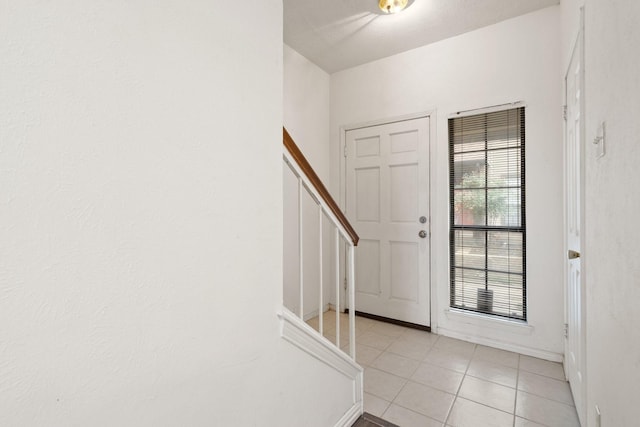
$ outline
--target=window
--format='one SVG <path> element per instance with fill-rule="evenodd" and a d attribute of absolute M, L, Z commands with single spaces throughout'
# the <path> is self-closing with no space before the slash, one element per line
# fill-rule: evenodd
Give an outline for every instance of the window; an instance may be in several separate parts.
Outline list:
<path fill-rule="evenodd" d="M 450 307 L 515 319 L 526 320 L 526 284 L 525 181 L 525 118 L 524 107 L 449 119 L 450 223 Z"/>

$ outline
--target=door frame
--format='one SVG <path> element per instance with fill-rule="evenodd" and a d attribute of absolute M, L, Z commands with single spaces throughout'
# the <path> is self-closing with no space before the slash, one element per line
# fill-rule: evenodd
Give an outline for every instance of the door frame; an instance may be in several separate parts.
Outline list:
<path fill-rule="evenodd" d="M 429 210 L 429 231 L 429 271 L 428 284 L 430 300 L 429 305 L 429 320 L 431 331 L 435 333 L 437 329 L 437 316 L 432 315 L 437 307 L 437 286 L 433 286 L 433 277 L 436 257 L 433 252 L 434 244 L 432 240 L 434 235 L 431 229 L 436 198 L 433 191 L 435 178 L 434 151 L 436 136 L 437 120 L 436 109 L 426 111 L 410 114 L 397 116 L 340 126 L 339 131 L 338 151 L 339 163 L 339 205 L 344 213 L 346 209 L 346 189 L 347 185 L 346 174 L 346 135 L 348 131 L 375 126 L 422 118 L 429 118 L 429 144 L 427 148 L 429 155 L 429 186 L 428 190 Z M 344 311 L 351 304 L 346 302 L 346 293 L 342 285 L 339 310 Z M 342 267 L 340 273 L 340 280 L 344 284 L 346 262 L 341 262 Z M 346 260 L 346 251 L 343 243 L 341 247 L 341 259 Z"/>
<path fill-rule="evenodd" d="M 574 55 L 580 55 L 580 100 L 579 105 L 580 111 L 579 138 L 577 142 L 580 147 L 579 160 L 579 175 L 580 183 L 579 187 L 580 231 L 580 288 L 581 292 L 580 310 L 581 314 L 580 340 L 581 351 L 580 360 L 581 364 L 580 369 L 582 376 L 581 387 L 579 391 L 582 405 L 578 414 L 580 421 L 586 420 L 587 406 L 586 345 L 586 272 L 587 266 L 585 262 L 589 255 L 584 253 L 585 217 L 585 162 L 586 138 L 585 131 L 586 127 L 585 104 L 585 64 L 584 7 L 580 7 L 580 22 L 577 36 L 574 41 L 564 78 L 564 97 L 565 109 L 568 104 L 568 95 L 567 78 L 571 70 Z M 564 302 L 564 315 L 565 333 L 563 340 L 564 373 L 567 381 L 569 378 L 566 360 L 568 353 L 568 343 L 567 336 L 569 324 L 569 263 L 567 256 L 569 248 L 567 235 L 568 231 L 567 214 L 568 216 L 567 195 L 568 178 L 566 166 L 567 160 L 567 121 L 566 112 L 563 131 L 564 180 L 563 185 L 564 221 L 563 254 L 564 276 L 563 280 Z"/>

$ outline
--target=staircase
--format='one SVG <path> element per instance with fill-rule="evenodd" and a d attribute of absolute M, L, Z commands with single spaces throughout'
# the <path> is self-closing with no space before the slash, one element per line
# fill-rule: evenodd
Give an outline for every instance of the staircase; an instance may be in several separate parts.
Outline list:
<path fill-rule="evenodd" d="M 353 388 L 353 405 L 335 425 L 348 427 L 353 425 L 363 414 L 363 368 L 356 363 L 355 328 L 355 310 L 349 310 L 348 323 L 348 350 L 341 347 L 341 333 L 344 329 L 340 324 L 341 271 L 344 271 L 346 289 L 345 294 L 346 302 L 352 306 L 354 300 L 355 266 L 355 250 L 359 239 L 357 234 L 343 213 L 287 131 L 283 127 L 283 159 L 286 171 L 291 173 L 297 182 L 297 242 L 298 274 L 297 287 L 298 299 L 295 311 L 283 306 L 279 315 L 281 322 L 281 335 L 286 340 L 352 380 Z M 315 206 L 318 241 L 319 286 L 311 291 L 305 282 L 305 260 L 304 245 L 305 229 L 316 225 L 304 223 L 307 218 L 303 214 L 303 197 L 310 197 Z M 323 256 L 325 227 L 327 221 L 330 225 L 330 231 L 332 235 L 331 249 L 334 273 L 333 282 L 335 296 L 332 305 L 336 308 L 335 339 L 331 341 L 324 337 L 324 329 L 323 314 L 329 305 L 325 298 L 323 270 L 326 261 Z M 318 296 L 318 307 L 305 307 L 305 293 L 316 291 Z M 317 331 L 305 322 L 305 315 L 310 312 L 318 314 Z"/>

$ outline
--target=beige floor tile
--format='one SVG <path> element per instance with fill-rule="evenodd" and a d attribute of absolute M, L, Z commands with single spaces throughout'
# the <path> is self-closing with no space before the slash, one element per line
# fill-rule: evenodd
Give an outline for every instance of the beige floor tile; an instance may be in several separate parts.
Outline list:
<path fill-rule="evenodd" d="M 418 413 L 394 404 L 392 404 L 384 414 L 382 418 L 390 422 L 398 425 L 402 427 L 441 427 L 442 423 Z"/>
<path fill-rule="evenodd" d="M 365 334 L 369 332 L 370 330 L 369 328 L 359 329 L 356 326 L 356 342 L 359 343 L 360 343 L 360 337 Z"/>
<path fill-rule="evenodd" d="M 371 326 L 370 330 L 381 334 L 396 338 L 404 334 L 404 333 L 407 328 L 400 326 L 388 323 L 380 322 L 376 322 Z"/>
<path fill-rule="evenodd" d="M 452 350 L 460 354 L 463 354 L 471 357 L 474 351 L 476 345 L 472 343 L 444 336 L 440 336 L 434 345 L 435 348 L 446 350 Z"/>
<path fill-rule="evenodd" d="M 437 348 L 432 348 L 427 354 L 427 355 L 423 361 L 429 363 L 439 366 L 457 371 L 462 373 L 466 372 L 471 356 L 467 354 L 467 352 L 460 353 L 456 350 L 443 349 Z"/>
<path fill-rule="evenodd" d="M 358 317 L 356 317 L 355 329 L 356 335 L 365 332 L 371 328 L 371 324 L 359 322 L 358 319 Z"/>
<path fill-rule="evenodd" d="M 458 394 L 461 397 L 509 413 L 514 413 L 516 390 L 512 388 L 507 387 L 474 377 L 466 376 L 463 381 Z"/>
<path fill-rule="evenodd" d="M 341 325 L 340 330 L 340 332 L 341 336 L 348 337 L 350 336 L 350 332 L 349 327 L 348 325 Z M 358 332 L 357 328 L 355 332 L 357 340 L 358 336 L 367 331 L 362 331 Z M 335 333 L 335 329 L 333 329 L 332 331 L 334 335 Z"/>
<path fill-rule="evenodd" d="M 336 330 L 336 313 L 332 309 L 323 314 L 323 336 L 330 338 L 335 342 Z M 358 316 L 355 317 L 355 331 L 358 343 L 359 345 L 361 335 L 368 331 L 373 325 L 382 323 L 374 320 Z M 340 322 L 341 348 L 346 346 L 348 344 L 350 329 L 348 314 L 342 313 L 340 315 Z M 319 320 L 317 316 L 306 321 L 307 324 L 317 331 L 320 329 Z M 382 341 L 389 342 L 388 333 Z"/>
<path fill-rule="evenodd" d="M 335 337 L 335 332 L 336 330 L 335 325 L 329 325 L 323 324 L 322 332 L 324 336 L 329 335 L 334 335 Z M 317 330 L 319 331 L 319 326 Z M 342 330 L 341 333 L 342 335 Z"/>
<path fill-rule="evenodd" d="M 514 416 L 510 414 L 459 397 L 457 397 L 447 421 L 447 426 L 456 427 L 512 427 Z"/>
<path fill-rule="evenodd" d="M 411 378 L 411 380 L 449 393 L 456 394 L 462 381 L 464 375 L 458 372 L 426 363 L 421 363 Z"/>
<path fill-rule="evenodd" d="M 364 366 L 365 411 L 402 426 L 442 426 L 445 420 L 447 426 L 489 427 L 493 426 L 528 427 L 578 426 L 577 416 L 561 364 L 432 334 L 428 332 L 387 324 L 370 319 L 356 317 L 357 362 Z M 333 339 L 335 332 L 335 312 L 324 313 L 326 335 Z M 348 352 L 348 317 L 342 315 L 340 331 L 343 348 Z M 313 327 L 317 327 L 317 317 L 306 322 Z"/>
<path fill-rule="evenodd" d="M 323 333 L 330 332 L 334 332 L 335 334 L 336 326 L 336 321 L 335 314 L 336 313 L 332 312 L 328 316 L 326 312 L 324 318 L 323 316 L 322 325 L 322 329 Z M 318 327 L 320 326 L 320 322 L 318 322 Z"/>
<path fill-rule="evenodd" d="M 551 427 L 578 427 L 580 426 L 575 407 L 569 405 L 530 394 L 519 390 L 517 393 L 516 410 L 516 415 L 523 418 Z"/>
<path fill-rule="evenodd" d="M 432 345 L 419 338 L 409 337 L 403 335 L 388 347 L 387 351 L 416 360 L 421 361 L 425 358 L 428 352 L 431 348 Z"/>
<path fill-rule="evenodd" d="M 539 375 L 524 371 L 521 370 L 518 381 L 518 389 L 533 394 L 549 399 L 554 400 L 573 406 L 574 403 L 568 382 Z"/>
<path fill-rule="evenodd" d="M 335 327 L 336 321 L 336 312 L 332 310 L 330 310 L 323 313 L 323 322 L 324 326 L 331 326 Z"/>
<path fill-rule="evenodd" d="M 520 354 L 512 352 L 485 346 L 477 345 L 473 358 L 475 360 L 484 360 L 492 363 L 518 369 L 519 355 Z"/>
<path fill-rule="evenodd" d="M 348 338 L 344 336 L 341 335 L 339 341 L 339 346 L 340 348 L 344 348 L 348 346 L 349 342 Z M 324 336 L 325 338 L 335 345 L 336 343 L 336 338 L 334 334 L 330 333 L 325 333 Z M 347 351 L 348 353 L 348 348 Z"/>
<path fill-rule="evenodd" d="M 356 362 L 363 366 L 370 366 L 373 361 L 382 354 L 382 350 L 377 349 L 373 347 L 368 346 L 361 344 L 356 344 Z"/>
<path fill-rule="evenodd" d="M 390 404 L 390 402 L 368 393 L 364 393 L 364 411 L 368 413 L 378 417 L 382 417 L 382 414 L 386 411 Z"/>
<path fill-rule="evenodd" d="M 444 422 L 446 417 L 455 397 L 454 395 L 420 384 L 412 382 L 408 382 L 400 392 L 393 403 L 422 414 L 439 421 Z"/>
<path fill-rule="evenodd" d="M 487 361 L 473 359 L 470 364 L 467 371 L 467 375 L 486 380 L 509 387 L 516 388 L 518 373 L 517 369 L 512 368 Z"/>
<path fill-rule="evenodd" d="M 514 427 L 546 427 L 542 425 L 529 420 L 524 419 L 519 417 L 516 417 Z"/>
<path fill-rule="evenodd" d="M 342 352 L 350 357 L 350 347 L 348 343 L 339 348 Z"/>
<path fill-rule="evenodd" d="M 356 326 L 362 329 L 365 329 L 370 327 L 377 322 L 375 320 L 360 316 L 356 316 Z"/>
<path fill-rule="evenodd" d="M 335 312 L 333 311 L 326 311 L 322 317 L 322 326 L 325 330 L 329 328 L 331 329 L 335 329 L 336 325 Z M 320 323 L 320 317 L 313 317 L 315 318 L 309 320 L 313 320 L 314 324 L 318 325 L 319 327 Z"/>
<path fill-rule="evenodd" d="M 561 364 L 559 363 L 522 355 L 520 358 L 520 369 L 529 372 L 561 380 L 565 379 L 563 368 Z"/>
<path fill-rule="evenodd" d="M 350 324 L 348 315 L 344 315 L 346 316 L 340 318 L 340 327 L 341 333 L 348 333 L 349 331 Z M 359 317 L 356 316 L 355 321 L 355 332 L 361 331 L 362 332 L 369 329 L 371 325 L 359 322 Z M 335 321 L 334 323 L 334 329 L 335 327 Z"/>
<path fill-rule="evenodd" d="M 420 362 L 388 352 L 384 352 L 370 365 L 375 368 L 407 379 L 411 377 L 417 368 Z"/>
<path fill-rule="evenodd" d="M 437 340 L 439 336 L 430 332 L 425 331 L 411 328 L 406 328 L 403 334 L 403 337 L 408 338 L 415 338 L 426 344 L 433 345 Z"/>
<path fill-rule="evenodd" d="M 388 401 L 393 401 L 405 384 L 406 384 L 407 380 L 385 372 L 369 367 L 364 370 L 364 391 L 371 394 Z"/>
<path fill-rule="evenodd" d="M 376 332 L 372 330 L 369 330 L 356 337 L 356 341 L 361 344 L 376 348 L 382 350 L 384 350 L 396 340 L 396 338 L 381 334 Z"/>
<path fill-rule="evenodd" d="M 307 324 L 317 331 L 319 330 L 319 319 L 317 316 L 306 321 Z"/>

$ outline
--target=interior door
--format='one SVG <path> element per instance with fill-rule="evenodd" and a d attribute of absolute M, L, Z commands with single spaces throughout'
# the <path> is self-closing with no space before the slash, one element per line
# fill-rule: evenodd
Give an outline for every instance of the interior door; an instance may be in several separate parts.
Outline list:
<path fill-rule="evenodd" d="M 583 79 L 582 30 L 576 44 L 566 76 L 566 106 L 565 149 L 566 245 L 567 249 L 566 268 L 566 317 L 565 350 L 565 373 L 570 385 L 581 423 L 585 423 L 585 352 L 585 304 L 584 281 L 582 275 L 582 262 L 580 256 L 582 245 L 582 195 L 584 154 L 583 135 Z"/>
<path fill-rule="evenodd" d="M 428 117 L 424 117 L 346 131 L 346 191 L 347 215 L 360 237 L 356 253 L 356 267 L 355 306 L 357 311 L 430 327 L 429 161 L 429 143 L 430 123 Z"/>

